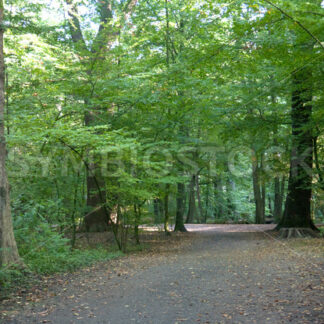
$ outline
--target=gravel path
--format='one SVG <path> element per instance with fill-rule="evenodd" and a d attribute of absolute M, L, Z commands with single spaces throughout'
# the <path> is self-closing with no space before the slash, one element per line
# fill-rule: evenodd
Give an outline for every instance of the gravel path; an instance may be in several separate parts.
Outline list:
<path fill-rule="evenodd" d="M 53 296 L 28 305 L 10 313 L 5 319 L 4 323 L 110 323 L 114 324 L 143 323 L 161 324 L 192 323 L 324 323 L 324 258 L 321 247 L 322 241 L 310 240 L 311 248 L 301 241 L 293 240 L 287 243 L 275 240 L 268 235 L 260 232 L 267 227 L 248 225 L 231 225 L 199 226 L 190 225 L 189 230 L 197 232 L 186 239 L 182 245 L 175 241 L 175 248 L 168 248 L 169 252 L 163 251 L 133 255 L 107 263 L 88 271 L 88 275 L 77 274 L 68 282 L 59 282 L 52 292 Z"/>

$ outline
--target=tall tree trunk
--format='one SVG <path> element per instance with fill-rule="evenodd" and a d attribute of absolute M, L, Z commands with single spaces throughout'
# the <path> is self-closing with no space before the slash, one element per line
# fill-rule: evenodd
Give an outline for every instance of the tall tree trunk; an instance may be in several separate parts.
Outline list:
<path fill-rule="evenodd" d="M 162 202 L 160 198 L 155 198 L 153 202 L 154 214 L 154 223 L 156 224 L 160 224 L 162 219 L 161 217 L 163 210 L 162 206 Z"/>
<path fill-rule="evenodd" d="M 266 200 L 266 184 L 264 179 L 265 178 L 261 176 L 261 189 L 262 207 L 262 216 L 261 214 L 262 219 L 262 223 L 265 223 L 265 218 Z M 260 169 L 261 175 L 264 169 L 264 155 L 262 152 L 261 156 Z"/>
<path fill-rule="evenodd" d="M 207 221 L 207 220 L 209 212 L 209 202 L 210 196 L 209 198 L 210 192 L 210 183 L 208 178 L 208 180 L 206 190 L 206 201 L 205 205 L 204 222 L 206 225 Z"/>
<path fill-rule="evenodd" d="M 219 177 L 214 179 L 213 183 L 214 187 L 214 214 L 215 220 L 223 217 L 224 215 L 224 201 L 223 188 L 222 179 L 220 175 Z"/>
<path fill-rule="evenodd" d="M 271 217 L 272 215 L 272 218 L 274 213 L 272 205 L 272 200 L 270 195 L 268 195 L 268 206 Z"/>
<path fill-rule="evenodd" d="M 197 176 L 193 175 L 192 174 L 191 180 L 189 186 L 189 200 L 188 211 L 186 221 L 186 223 L 193 223 L 196 218 L 197 220 L 197 211 L 195 197 L 195 181 L 196 183 L 195 177 Z"/>
<path fill-rule="evenodd" d="M 12 222 L 10 200 L 9 186 L 5 164 L 6 156 L 6 146 L 4 122 L 5 95 L 4 92 L 5 79 L 4 56 L 3 40 L 4 32 L 4 26 L 3 22 L 4 16 L 4 7 L 3 0 L 0 0 L 0 77 L 0 266 L 15 264 L 22 264 L 18 251 L 14 235 Z"/>
<path fill-rule="evenodd" d="M 164 200 L 164 230 L 167 234 L 169 231 L 169 196 L 170 184 L 166 184 Z"/>
<path fill-rule="evenodd" d="M 134 204 L 134 211 L 135 217 L 134 232 L 135 240 L 136 244 L 140 245 L 139 232 L 139 228 L 141 216 L 141 206 L 139 205 Z"/>
<path fill-rule="evenodd" d="M 255 223 L 258 224 L 263 224 L 265 221 L 265 186 L 261 178 L 262 164 L 262 162 L 259 166 L 259 163 L 257 153 L 255 153 L 255 155 L 252 160 L 252 173 L 253 187 L 255 206 Z"/>
<path fill-rule="evenodd" d="M 235 186 L 235 182 L 231 181 L 229 177 L 227 177 L 226 184 L 226 201 L 227 213 L 229 217 L 237 215 L 236 214 L 236 209 L 232 196 L 232 192 Z"/>
<path fill-rule="evenodd" d="M 204 217 L 202 204 L 201 199 L 200 190 L 199 181 L 199 177 L 197 173 L 196 178 L 196 189 L 198 205 L 199 213 L 199 222 L 202 223 L 204 222 Z"/>
<path fill-rule="evenodd" d="M 176 208 L 176 215 L 175 226 L 174 231 L 187 232 L 186 228 L 185 228 L 183 219 L 184 215 L 184 208 L 185 192 L 185 188 L 184 184 L 179 182 L 177 185 L 177 189 Z"/>
<path fill-rule="evenodd" d="M 98 172 L 100 169 L 94 164 L 96 163 L 92 163 L 88 165 L 90 166 L 91 170 L 87 170 L 87 206 L 88 212 L 84 219 L 86 230 L 90 232 L 103 232 L 108 230 L 109 218 L 106 214 L 104 206 L 106 203 L 106 198 L 105 183 L 103 179 Z M 98 189 L 96 179 L 101 189 L 101 195 Z"/>
<path fill-rule="evenodd" d="M 77 51 L 84 57 L 84 52 L 91 57 L 91 60 L 96 60 L 100 57 L 100 53 L 105 49 L 110 49 L 118 34 L 112 27 L 110 23 L 113 19 L 113 9 L 112 1 L 108 0 L 97 1 L 100 23 L 98 31 L 92 43 L 92 47 L 89 49 L 84 39 L 79 18 L 77 4 L 72 0 L 66 0 L 68 7 L 68 22 L 72 40 Z M 84 220 L 86 229 L 91 232 L 98 231 L 102 232 L 108 229 L 108 223 L 107 216 L 102 206 L 106 204 L 105 183 L 105 179 L 100 173 L 100 168 L 96 162 L 91 165 L 93 172 L 89 173 L 87 169 L 87 202 L 88 212 Z M 97 125 L 96 114 L 96 109 L 88 105 L 91 98 L 92 94 L 85 99 L 86 112 L 84 118 L 85 126 L 93 126 Z M 123 13 L 121 22 L 117 29 L 121 30 L 122 25 L 136 6 L 138 0 L 127 0 L 123 8 Z M 93 174 L 95 174 L 98 183 L 102 190 L 100 195 Z M 93 71 L 86 66 L 89 79 Z"/>
<path fill-rule="evenodd" d="M 313 141 L 311 125 L 312 106 L 311 76 L 311 72 L 305 68 L 293 75 L 292 110 L 291 108 L 292 131 L 292 143 L 290 163 L 290 170 L 288 184 L 288 191 L 285 204 L 285 208 L 283 216 L 277 228 L 301 228 L 316 229 L 311 217 L 312 178 L 313 152 Z"/>
<path fill-rule="evenodd" d="M 101 173 L 101 169 L 99 163 L 96 161 L 90 161 L 89 164 L 90 170 L 86 169 L 87 179 L 87 213 L 84 220 L 86 230 L 90 232 L 103 232 L 108 230 L 109 217 L 108 219 L 105 211 L 104 206 L 107 203 L 105 186 L 106 186 L 104 177 Z M 96 120 L 95 118 L 97 114 L 94 108 L 90 111 L 86 111 L 84 119 L 86 127 L 96 126 Z M 86 106 L 88 106 L 88 100 L 85 101 Z M 97 186 L 99 185 L 101 193 L 99 191 Z M 96 160 L 95 156 L 91 157 Z M 96 181 L 99 183 L 97 185 Z"/>
<path fill-rule="evenodd" d="M 324 190 L 324 173 L 320 165 L 320 163 L 318 155 L 318 146 L 317 144 L 318 136 L 314 136 L 313 141 L 314 157 L 315 167 L 317 172 L 318 178 L 318 184 L 321 190 Z"/>
<path fill-rule="evenodd" d="M 282 215 L 282 207 L 284 195 L 285 177 L 283 177 L 280 181 L 280 177 L 276 177 L 274 181 L 274 208 L 273 215 L 276 222 L 276 223 L 280 222 Z"/>

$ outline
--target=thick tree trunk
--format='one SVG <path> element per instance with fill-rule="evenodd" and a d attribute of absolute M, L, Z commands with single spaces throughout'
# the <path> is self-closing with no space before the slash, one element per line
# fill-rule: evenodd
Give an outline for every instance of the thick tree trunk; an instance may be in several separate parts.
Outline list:
<path fill-rule="evenodd" d="M 100 166 L 97 161 L 90 161 L 89 164 L 90 170 L 86 169 L 87 179 L 87 201 L 86 199 L 87 207 L 87 213 L 84 220 L 86 230 L 90 232 L 103 232 L 108 230 L 109 219 L 107 217 L 104 207 L 107 201 L 106 199 L 105 180 L 101 172 Z M 85 126 L 89 127 L 96 125 L 96 119 L 95 121 L 96 112 L 93 108 L 92 111 L 87 111 L 85 114 Z M 97 189 L 99 184 L 100 191 Z M 98 182 L 97 186 L 96 180 Z M 87 105 L 88 103 L 84 103 Z M 93 157 L 95 159 L 97 158 Z"/>
<path fill-rule="evenodd" d="M 301 228 L 316 229 L 311 217 L 312 178 L 313 150 L 313 142 L 311 124 L 312 107 L 311 102 L 312 98 L 310 81 L 311 75 L 305 68 L 293 75 L 293 80 L 292 107 L 291 113 L 292 123 L 292 144 L 290 164 L 290 171 L 288 185 L 288 191 L 285 204 L 284 214 L 277 228 Z"/>
<path fill-rule="evenodd" d="M 174 231 L 187 232 L 186 228 L 185 228 L 183 219 L 184 215 L 184 209 L 185 191 L 185 187 L 183 183 L 178 183 L 177 185 L 177 189 L 176 208 L 176 215 L 175 226 Z"/>
<path fill-rule="evenodd" d="M 109 22 L 113 21 L 113 8 L 112 1 L 107 0 L 97 1 L 100 23 L 98 31 L 92 43 L 92 47 L 89 49 L 84 39 L 79 18 L 77 3 L 71 0 L 66 0 L 68 7 L 68 25 L 69 23 L 71 37 L 77 51 L 83 56 L 85 53 L 91 56 L 91 54 L 95 54 L 95 59 L 99 58 L 99 53 L 104 49 L 110 49 L 117 35 Z M 108 229 L 108 223 L 107 216 L 102 207 L 106 203 L 105 186 L 105 181 L 102 175 L 99 174 L 100 169 L 95 162 L 92 166 L 98 183 L 102 190 L 102 194 L 99 192 L 92 173 L 87 172 L 87 201 L 88 213 L 85 217 L 85 226 L 87 231 L 104 231 Z M 85 112 L 84 122 L 86 126 L 93 126 L 97 125 L 96 114 L 96 109 L 93 107 L 85 107 L 90 109 Z M 137 0 L 129 0 L 124 5 L 122 18 L 123 20 L 119 25 L 119 29 L 132 12 L 137 4 Z M 88 102 L 92 95 L 85 99 L 85 105 L 88 106 Z M 90 78 L 93 71 L 89 70 L 87 72 Z"/>
<path fill-rule="evenodd" d="M 195 197 L 195 188 L 196 176 L 194 175 L 192 175 L 189 187 L 189 200 L 188 211 L 186 221 L 186 223 L 193 223 L 196 218 L 197 220 L 197 211 Z"/>
<path fill-rule="evenodd" d="M 84 219 L 86 230 L 90 232 L 103 232 L 108 230 L 109 226 L 109 219 L 106 214 L 105 208 L 103 206 L 106 202 L 105 182 L 98 172 L 101 169 L 91 162 L 90 166 L 91 170 L 87 170 L 87 202 L 88 212 Z M 96 179 L 101 189 L 100 193 L 97 186 Z"/>
<path fill-rule="evenodd" d="M 6 154 L 6 147 L 4 123 L 4 114 L 5 98 L 4 94 L 5 74 L 4 62 L 3 43 L 4 28 L 3 21 L 4 13 L 3 0 L 0 0 L 0 266 L 15 264 L 23 264 L 19 256 L 17 247 L 14 235 L 12 222 L 10 202 L 9 185 L 5 166 Z"/>

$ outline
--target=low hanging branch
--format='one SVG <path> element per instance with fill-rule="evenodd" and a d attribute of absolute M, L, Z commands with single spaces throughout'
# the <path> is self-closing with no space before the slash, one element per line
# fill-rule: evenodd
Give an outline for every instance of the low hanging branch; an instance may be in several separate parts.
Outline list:
<path fill-rule="evenodd" d="M 105 214 L 107 218 L 110 222 L 112 226 L 114 237 L 120 251 L 122 247 L 121 243 L 118 238 L 118 224 L 115 224 L 112 220 L 109 211 L 108 211 L 105 203 L 103 202 L 105 201 L 99 184 L 96 176 L 91 169 L 88 163 L 83 157 L 81 153 L 77 151 L 74 147 L 68 144 L 61 138 L 59 138 L 59 140 L 63 145 L 67 147 L 77 155 L 78 155 L 82 162 L 85 166 L 87 170 L 92 176 L 95 182 L 99 195 Z"/>
<path fill-rule="evenodd" d="M 287 13 L 282 9 L 270 1 L 268 0 L 263 0 L 267 3 L 275 8 L 285 16 L 289 19 L 291 20 L 299 26 L 316 41 L 316 42 L 324 51 L 324 46 L 318 38 L 307 28 L 299 21 Z"/>

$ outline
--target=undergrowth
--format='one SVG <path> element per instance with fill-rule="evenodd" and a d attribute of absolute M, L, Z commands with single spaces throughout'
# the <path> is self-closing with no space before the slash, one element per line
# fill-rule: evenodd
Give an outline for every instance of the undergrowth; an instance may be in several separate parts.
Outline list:
<path fill-rule="evenodd" d="M 15 235 L 20 255 L 24 262 L 25 268 L 14 267 L 8 268 L 5 267 L 0 269 L 0 296 L 12 288 L 17 288 L 25 285 L 31 277 L 53 274 L 63 272 L 72 272 L 79 268 L 90 266 L 96 262 L 112 259 L 123 254 L 119 251 L 113 250 L 100 246 L 93 248 L 71 249 L 70 240 L 56 230 L 45 220 L 34 214 L 26 214 L 15 218 Z"/>

